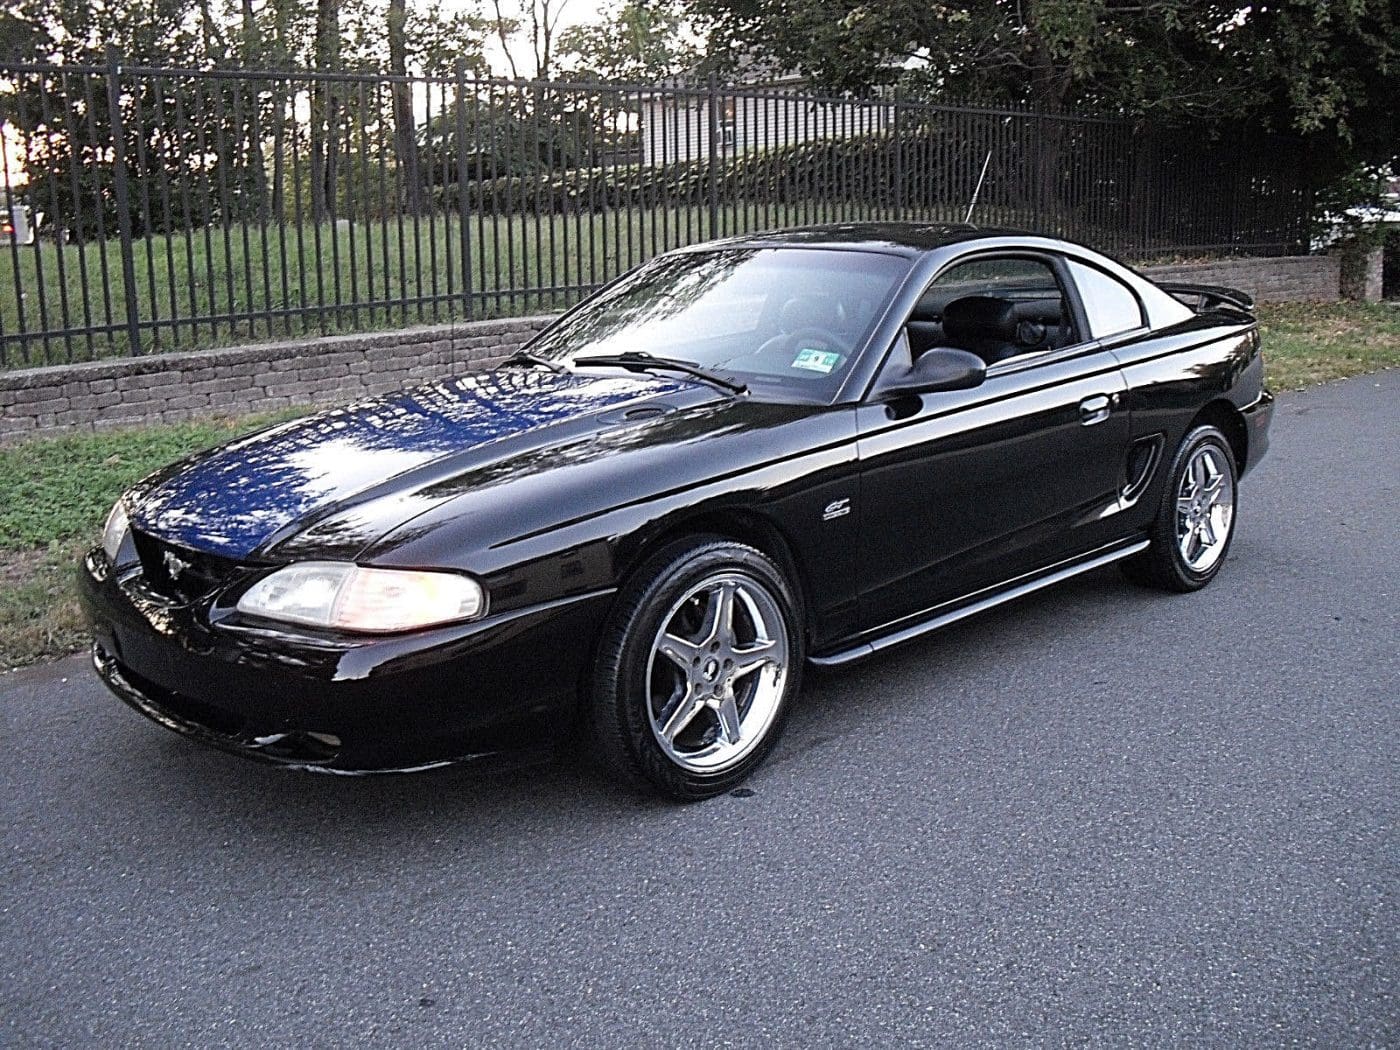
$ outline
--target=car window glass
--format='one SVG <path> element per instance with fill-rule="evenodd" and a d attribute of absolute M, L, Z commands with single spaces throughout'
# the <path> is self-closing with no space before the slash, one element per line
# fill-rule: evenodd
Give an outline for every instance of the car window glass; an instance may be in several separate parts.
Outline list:
<path fill-rule="evenodd" d="M 590 367 L 585 358 L 636 352 L 682 359 L 774 393 L 794 395 L 804 400 L 823 400 L 836 391 L 883 309 L 909 268 L 908 259 L 883 253 L 807 248 L 742 248 L 682 252 L 657 258 L 594 297 L 531 344 L 531 352 L 578 367 Z"/>
<path fill-rule="evenodd" d="M 1011 358 L 1046 353 L 1079 343 L 1057 274 L 1048 261 L 1024 257 L 980 258 L 953 265 L 930 283 L 910 317 L 906 329 L 914 358 L 939 345 L 966 350 L 980 356 L 989 366 Z"/>
<path fill-rule="evenodd" d="M 1073 260 L 1068 260 L 1070 271 L 1081 298 L 1093 338 L 1099 338 L 1143 327 L 1143 319 L 1141 305 L 1130 289 L 1114 278 L 1097 269 Z"/>
<path fill-rule="evenodd" d="M 974 260 L 954 266 L 940 274 L 930 287 L 974 291 L 984 294 L 992 294 L 999 290 L 1012 288 L 1053 290 L 1058 292 L 1058 285 L 1050 268 L 1044 263 L 1037 260 L 1014 258 Z"/>

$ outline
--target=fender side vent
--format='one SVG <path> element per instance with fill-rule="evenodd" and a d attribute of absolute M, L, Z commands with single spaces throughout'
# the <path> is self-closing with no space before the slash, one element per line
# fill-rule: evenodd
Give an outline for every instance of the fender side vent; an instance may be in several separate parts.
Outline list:
<path fill-rule="evenodd" d="M 1151 481 L 1161 457 L 1165 435 L 1157 434 L 1139 439 L 1130 448 L 1126 459 L 1124 480 L 1121 490 L 1121 498 L 1128 503 L 1136 500 Z"/>

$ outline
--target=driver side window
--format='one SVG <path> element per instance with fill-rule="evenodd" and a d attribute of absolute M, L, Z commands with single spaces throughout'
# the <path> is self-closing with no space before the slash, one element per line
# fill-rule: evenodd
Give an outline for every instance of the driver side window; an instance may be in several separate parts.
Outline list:
<path fill-rule="evenodd" d="M 905 326 L 913 359 L 936 346 L 958 348 L 978 355 L 990 366 L 1011 358 L 1057 350 L 1079 341 L 1064 293 L 1054 269 L 1044 260 L 1019 256 L 979 258 L 956 264 L 931 281 Z"/>

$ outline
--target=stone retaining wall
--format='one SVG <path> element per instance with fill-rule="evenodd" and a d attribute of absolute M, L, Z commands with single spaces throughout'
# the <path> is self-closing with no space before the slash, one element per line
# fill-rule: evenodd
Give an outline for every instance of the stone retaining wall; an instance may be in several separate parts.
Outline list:
<path fill-rule="evenodd" d="M 0 441 L 14 440 L 39 432 L 100 429 L 219 415 L 274 411 L 296 405 L 328 405 L 402 388 L 418 382 L 487 366 L 501 359 L 542 328 L 551 318 L 538 317 L 415 328 L 392 332 L 330 337 L 303 341 L 99 361 L 0 373 Z"/>
<path fill-rule="evenodd" d="M 1337 301 L 1340 297 L 1340 259 L 1335 256 L 1311 255 L 1290 257 L 1223 259 L 1205 263 L 1144 267 L 1142 272 L 1156 279 L 1218 285 L 1240 289 L 1251 293 L 1257 302 L 1312 301 Z"/>

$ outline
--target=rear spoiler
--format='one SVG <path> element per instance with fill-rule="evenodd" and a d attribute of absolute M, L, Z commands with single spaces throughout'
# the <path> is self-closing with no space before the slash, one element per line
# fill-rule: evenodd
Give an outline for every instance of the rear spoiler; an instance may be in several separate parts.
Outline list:
<path fill-rule="evenodd" d="M 1188 283 L 1168 282 L 1157 282 L 1158 287 L 1189 305 L 1198 313 L 1223 305 L 1235 307 L 1252 312 L 1255 306 L 1255 300 L 1250 294 L 1241 290 L 1220 286 Z"/>

